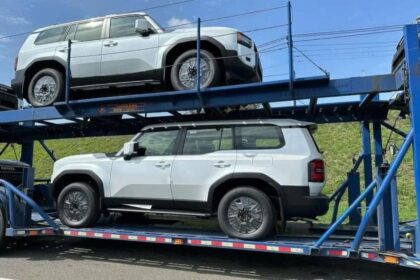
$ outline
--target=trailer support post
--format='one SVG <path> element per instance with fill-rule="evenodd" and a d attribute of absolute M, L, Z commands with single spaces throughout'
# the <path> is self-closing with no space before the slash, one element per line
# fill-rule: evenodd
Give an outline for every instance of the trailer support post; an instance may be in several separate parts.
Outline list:
<path fill-rule="evenodd" d="M 353 170 L 347 174 L 348 190 L 348 204 L 351 205 L 360 195 L 360 176 L 358 172 Z M 361 206 L 360 202 L 355 210 L 356 211 L 351 212 L 349 218 L 349 224 L 352 225 L 356 225 L 360 224 L 361 218 L 361 212 L 360 206 Z"/>
<path fill-rule="evenodd" d="M 394 176 L 390 184 L 390 187 L 385 191 L 382 199 L 377 208 L 378 225 L 378 229 L 379 245 L 381 251 L 399 251 L 400 247 L 399 234 L 398 211 L 397 195 L 396 190 L 396 177 Z M 377 177 L 378 186 L 380 186 L 384 177 L 387 173 L 389 169 L 389 164 L 383 164 L 382 166 L 377 168 L 378 172 Z"/>
<path fill-rule="evenodd" d="M 407 68 L 408 80 L 411 97 L 410 98 L 411 124 L 414 132 L 413 147 L 413 155 L 414 175 L 417 212 L 417 222 L 415 232 L 415 237 L 413 249 L 413 253 L 418 257 L 420 257 L 420 111 L 415 108 L 420 108 L 420 49 L 418 35 L 420 29 L 420 25 L 412 24 L 404 27 L 404 46 Z"/>

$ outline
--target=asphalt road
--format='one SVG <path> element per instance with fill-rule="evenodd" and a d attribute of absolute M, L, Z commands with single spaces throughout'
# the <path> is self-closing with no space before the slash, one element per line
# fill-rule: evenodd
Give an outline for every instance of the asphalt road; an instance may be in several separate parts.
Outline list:
<path fill-rule="evenodd" d="M 113 279 L 244 279 L 335 279 L 420 279 L 420 271 L 379 264 L 350 260 L 339 260 L 327 258 L 320 258 L 231 251 L 215 249 L 209 249 L 163 245 L 143 244 L 105 240 L 58 238 L 33 238 L 13 244 L 0 254 L 0 278 L 13 279 Z"/>

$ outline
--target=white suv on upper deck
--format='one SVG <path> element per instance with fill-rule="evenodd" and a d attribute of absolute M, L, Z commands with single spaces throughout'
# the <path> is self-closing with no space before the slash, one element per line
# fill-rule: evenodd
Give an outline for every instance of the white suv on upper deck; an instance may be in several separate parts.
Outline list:
<path fill-rule="evenodd" d="M 161 85 L 177 90 L 194 88 L 196 77 L 196 48 L 197 30 L 193 28 L 173 28 L 166 30 L 145 13 L 131 13 L 127 14 L 113 15 L 57 25 L 39 29 L 29 35 L 18 54 L 15 67 L 16 73 L 12 85 L 19 98 L 25 98 L 34 106 L 47 106 L 63 99 L 68 51 L 68 40 L 72 40 L 71 53 L 71 70 L 72 78 L 71 85 L 73 90 L 86 90 L 129 87 L 144 85 Z M 201 84 L 202 88 L 226 84 L 257 82 L 262 80 L 262 72 L 256 46 L 250 38 L 234 29 L 222 27 L 203 27 L 201 31 Z"/>
<path fill-rule="evenodd" d="M 91 154 L 66 157 L 56 162 L 54 166 L 51 191 L 57 202 L 58 213 L 63 223 L 71 227 L 86 227 L 96 222 L 100 214 L 105 212 L 133 212 L 196 216 L 209 216 L 217 214 L 220 227 L 230 236 L 246 239 L 256 239 L 263 238 L 272 233 L 277 220 L 284 221 L 293 217 L 313 218 L 323 214 L 328 210 L 328 198 L 320 193 L 324 185 L 324 163 L 311 134 L 314 124 L 290 120 L 249 120 L 245 121 L 219 121 L 154 125 L 145 128 L 128 143 L 117 154 Z"/>

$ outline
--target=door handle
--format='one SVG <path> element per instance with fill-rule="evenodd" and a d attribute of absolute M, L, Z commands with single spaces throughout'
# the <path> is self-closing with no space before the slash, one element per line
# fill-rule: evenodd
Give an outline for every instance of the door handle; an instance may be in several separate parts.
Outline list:
<path fill-rule="evenodd" d="M 231 166 L 231 164 L 227 162 L 223 161 L 220 161 L 213 164 L 214 167 L 222 168 L 226 168 Z"/>
<path fill-rule="evenodd" d="M 60 49 L 57 51 L 64 53 L 68 51 L 68 47 L 64 47 Z"/>
<path fill-rule="evenodd" d="M 157 163 L 155 163 L 155 166 L 161 168 L 167 168 L 171 166 L 171 164 L 163 161 Z"/>
<path fill-rule="evenodd" d="M 118 42 L 112 41 L 111 41 L 104 43 L 104 46 L 109 47 L 113 47 L 118 45 Z"/>

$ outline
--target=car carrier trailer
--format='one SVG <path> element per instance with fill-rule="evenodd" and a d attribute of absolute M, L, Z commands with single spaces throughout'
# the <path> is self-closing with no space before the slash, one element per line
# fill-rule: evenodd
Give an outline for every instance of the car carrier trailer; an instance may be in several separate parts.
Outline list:
<path fill-rule="evenodd" d="M 359 259 L 420 269 L 420 134 L 420 111 L 416 109 L 420 107 L 420 51 L 418 35 L 419 25 L 413 24 L 404 26 L 405 55 L 407 67 L 404 73 L 340 79 L 331 79 L 327 76 L 295 79 L 292 74 L 289 80 L 181 91 L 131 95 L 79 100 L 70 100 L 71 70 L 67 67 L 66 97 L 64 101 L 49 107 L 23 109 L 0 112 L 0 143 L 18 143 L 22 146 L 21 160 L 29 165 L 33 164 L 34 141 L 39 141 L 49 154 L 54 157 L 43 141 L 50 139 L 134 134 L 147 125 L 160 122 L 193 121 L 216 119 L 288 118 L 323 123 L 360 122 L 362 129 L 362 151 L 353 168 L 349 171 L 347 180 L 340 186 L 331 198 L 334 213 L 332 223 L 324 227 L 314 226 L 310 231 L 294 232 L 293 226 L 285 233 L 263 241 L 247 241 L 229 238 L 216 230 L 122 224 L 115 222 L 102 222 L 91 228 L 76 229 L 63 227 L 58 221 L 48 215 L 33 198 L 37 190 L 30 169 L 25 170 L 21 186 L 16 186 L 4 180 L 0 180 L 3 189 L 0 193 L 0 242 L 8 239 L 37 236 L 59 236 L 116 240 L 185 246 L 209 247 L 260 252 Z M 417 200 L 417 220 L 401 224 L 398 217 L 396 172 L 409 148 L 413 147 L 415 189 L 413 193 Z M 388 112 L 392 107 L 392 102 L 378 100 L 379 93 L 402 91 L 409 97 L 411 127 L 408 133 L 397 130 L 386 122 Z M 382 128 L 390 129 L 405 139 L 390 165 L 383 164 Z M 360 96 L 360 101 L 334 103 L 321 101 L 327 97 Z M 310 100 L 308 105 L 272 107 L 271 102 Z M 341 216 L 337 214 L 338 205 L 345 191 L 349 192 L 349 206 Z M 262 103 L 261 108 L 228 111 L 222 108 Z M 365 187 L 361 189 L 357 169 L 364 162 Z M 362 202 L 366 202 L 367 208 L 363 215 L 359 209 Z M 69 42 L 69 60 L 70 64 L 71 43 Z M 373 164 L 376 177 L 372 178 Z M 203 111 L 191 115 L 190 111 Z M 349 225 L 342 224 L 349 218 Z M 200 39 L 196 48 L 200 50 Z M 374 145 L 372 154 L 371 137 Z"/>

